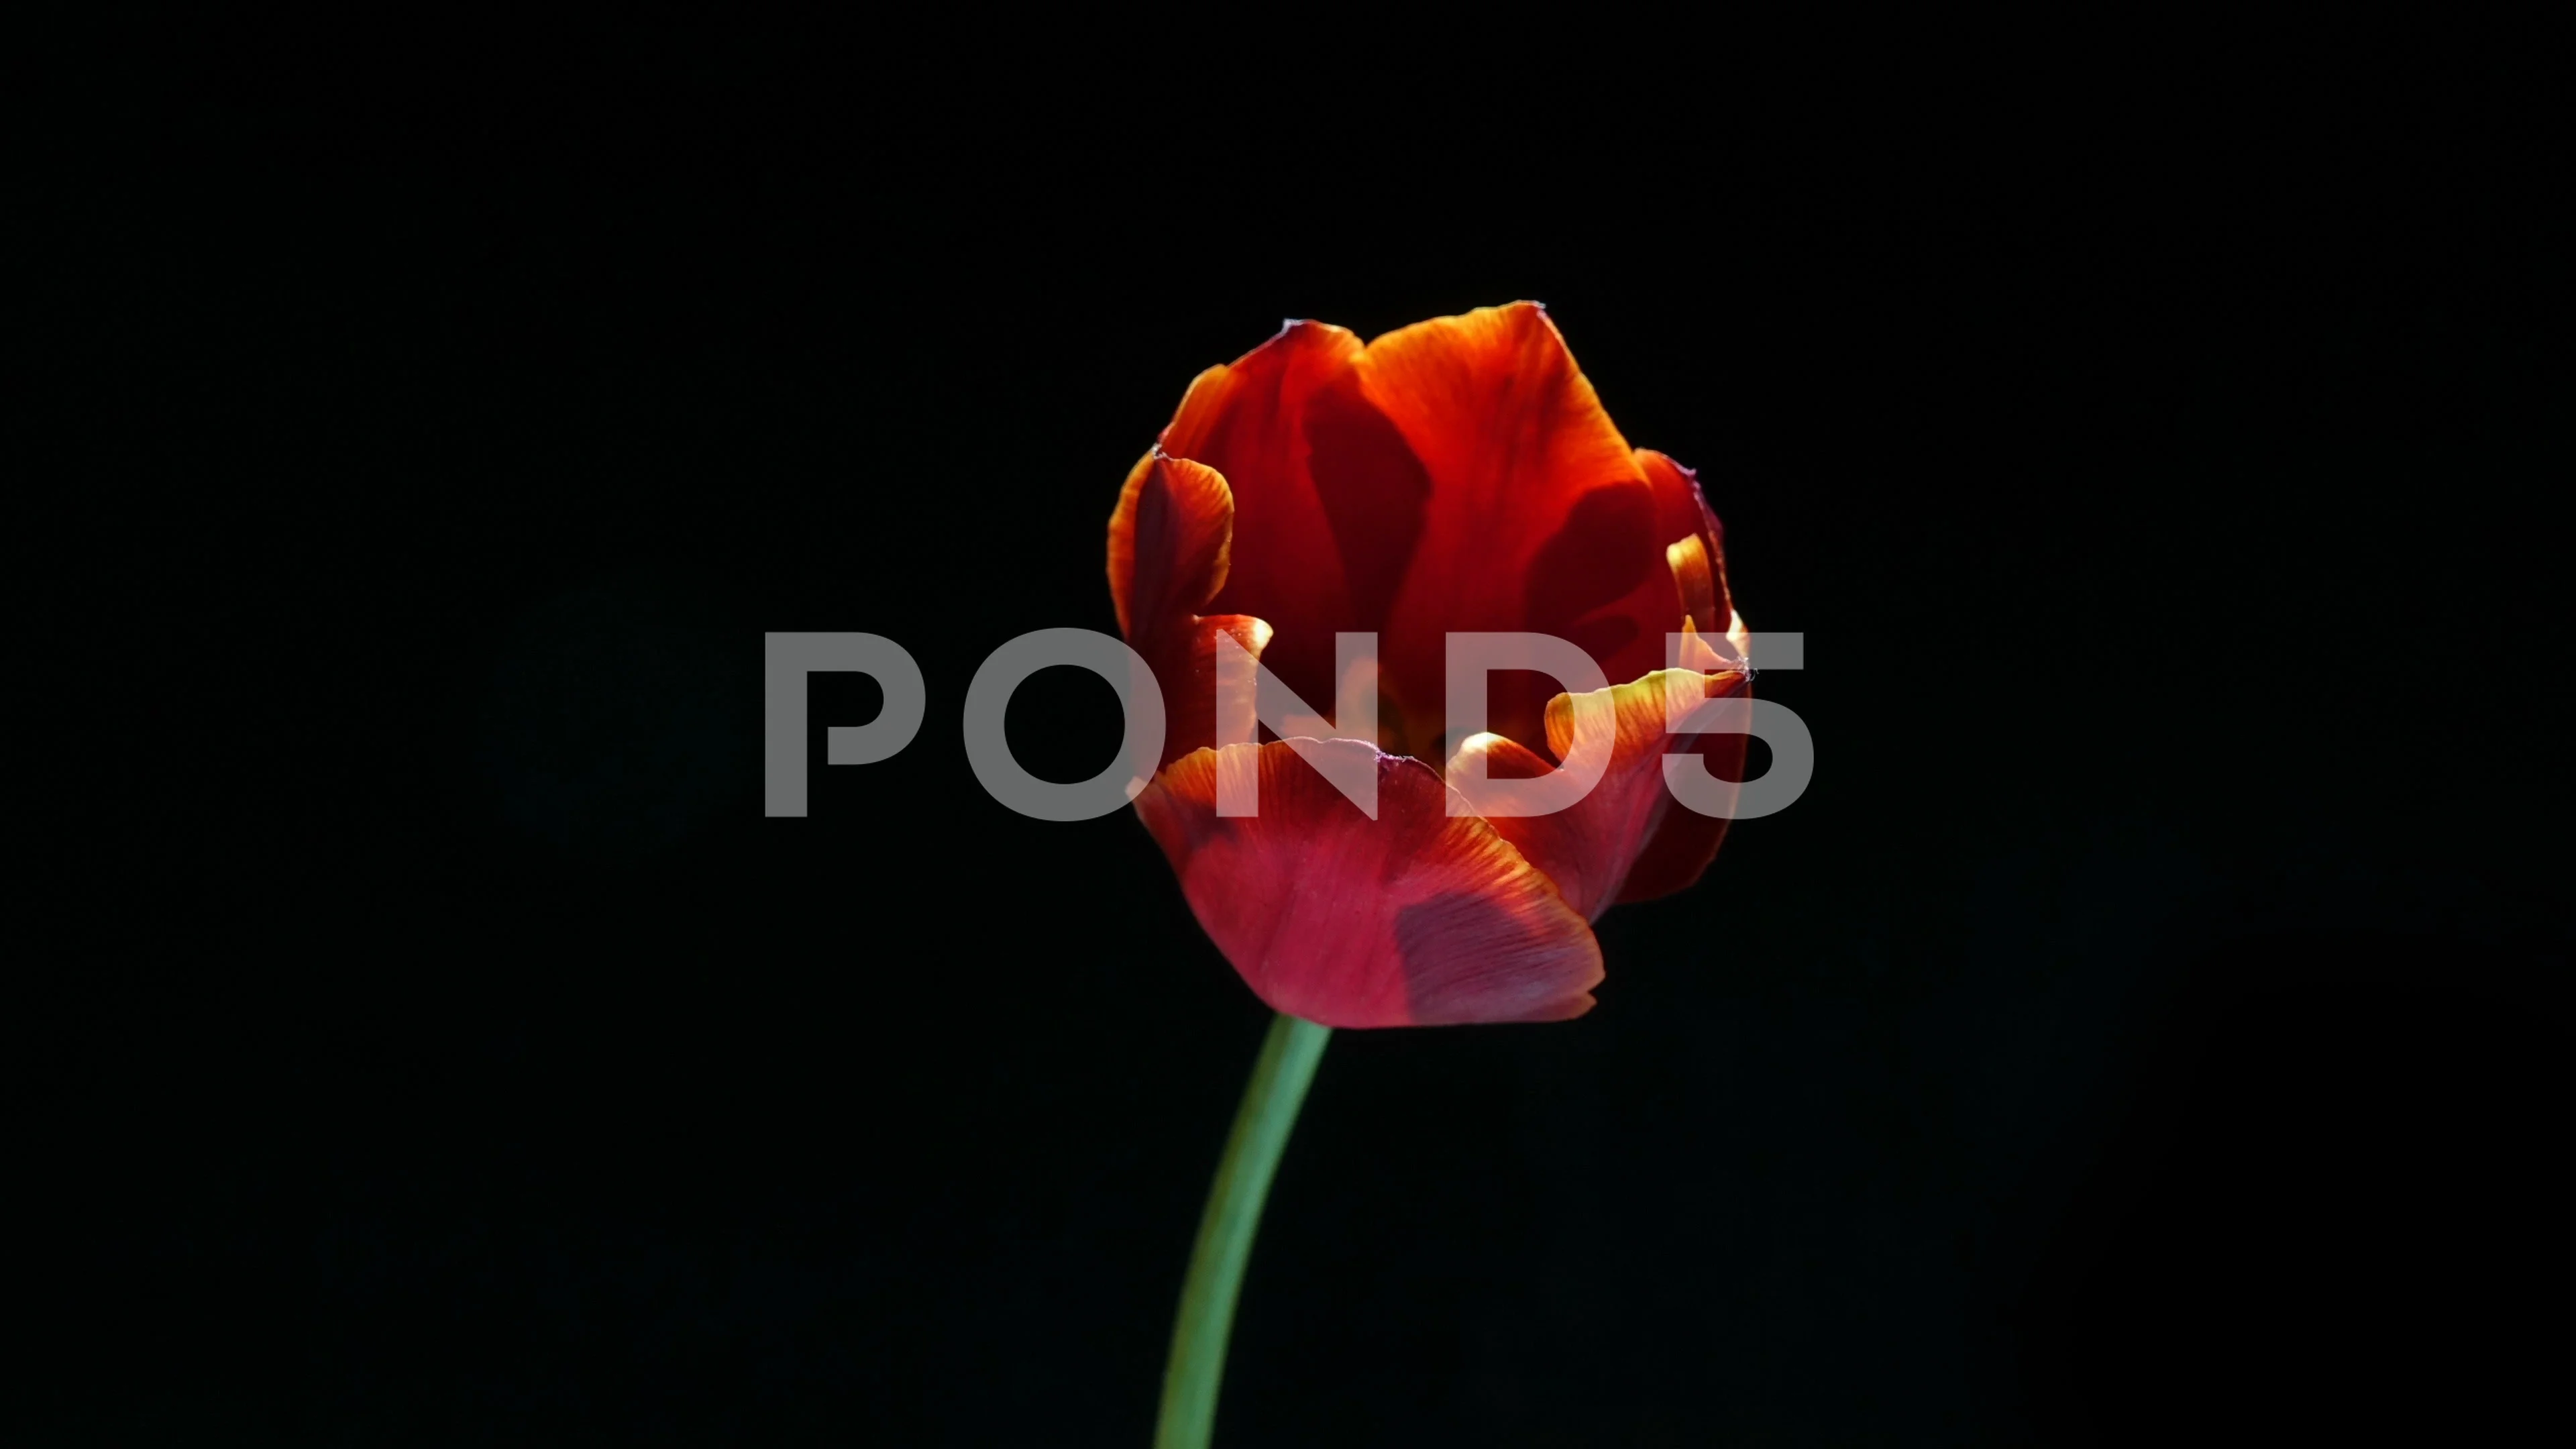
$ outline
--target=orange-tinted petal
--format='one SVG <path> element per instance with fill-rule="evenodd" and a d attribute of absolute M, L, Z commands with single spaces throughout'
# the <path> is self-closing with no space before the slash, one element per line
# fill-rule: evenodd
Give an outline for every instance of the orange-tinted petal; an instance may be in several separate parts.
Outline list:
<path fill-rule="evenodd" d="M 1656 498 L 1659 539 L 1669 547 L 1695 538 L 1700 546 L 1695 562 L 1686 566 L 1681 556 L 1672 557 L 1672 567 L 1684 596 L 1685 612 L 1702 634 L 1723 634 L 1733 609 L 1724 574 L 1722 529 L 1698 484 L 1696 473 L 1656 450 L 1639 448 L 1634 455 Z"/>
<path fill-rule="evenodd" d="M 1590 653 L 1612 679 L 1635 679 L 1662 663 L 1662 635 L 1682 610 L 1663 556 L 1658 497 L 1542 308 L 1520 303 L 1417 324 L 1373 340 L 1352 366 L 1361 391 L 1418 458 L 1429 486 L 1419 533 L 1382 642 L 1387 686 L 1416 715 L 1409 738 L 1416 748 L 1440 749 L 1446 634 L 1452 631 L 1538 631 L 1571 640 Z M 1550 686 L 1534 676 L 1510 673 L 1492 682 L 1490 729 L 1535 747 Z"/>
<path fill-rule="evenodd" d="M 1588 1010 L 1603 968 L 1591 929 L 1542 874 L 1479 817 L 1448 814 L 1449 790 L 1428 766 L 1351 740 L 1327 740 L 1320 749 L 1366 753 L 1378 773 L 1377 819 L 1369 819 L 1283 741 L 1195 751 L 1166 767 L 1137 798 L 1136 808 L 1170 860 L 1198 920 L 1257 995 L 1277 1010 L 1330 1026 L 1359 1027 L 1566 1019 Z M 1258 814 L 1244 818 L 1215 815 L 1218 769 L 1257 770 Z"/>
<path fill-rule="evenodd" d="M 1654 450 L 1639 449 L 1638 460 L 1657 494 L 1665 531 L 1676 540 L 1668 546 L 1668 559 L 1685 602 L 1691 631 L 1709 636 L 1706 646 L 1735 659 L 1745 658 L 1750 634 L 1735 609 L 1725 573 L 1722 528 L 1693 472 Z M 1729 821 L 1676 806 L 1666 811 L 1632 866 L 1618 898 L 1622 903 L 1653 899 L 1687 888 L 1704 872 L 1722 842 Z M 1719 779 L 1741 779 L 1748 739 L 1740 733 L 1673 737 L 1671 752 L 1701 755 L 1710 774 Z"/>
<path fill-rule="evenodd" d="M 1545 725 L 1550 752 L 1563 760 L 1574 743 L 1578 718 L 1587 713 L 1605 719 L 1614 734 L 1611 761 L 1600 781 L 1578 803 L 1549 815 L 1492 817 L 1492 826 L 1556 884 L 1570 906 L 1592 920 L 1621 898 L 1638 860 L 1672 814 L 1692 814 L 1673 799 L 1661 773 L 1664 754 L 1695 739 L 1734 740 L 1739 754 L 1744 736 L 1674 736 L 1666 731 L 1668 691 L 1695 700 L 1741 693 L 1747 685 L 1742 675 L 1684 669 L 1657 671 L 1634 681 L 1584 695 L 1558 694 L 1546 708 Z M 1482 755 L 1489 780 L 1527 778 L 1547 771 L 1548 759 L 1517 743 L 1487 733 L 1466 740 L 1458 756 Z M 1453 761 L 1448 778 L 1459 782 L 1471 804 L 1486 805 Z"/>
<path fill-rule="evenodd" d="M 1616 899 L 1620 903 L 1643 901 L 1678 892 L 1696 882 L 1713 859 L 1731 822 L 1673 803 L 1661 815 L 1651 835 L 1640 848 Z M 1699 755 L 1709 776 L 1722 781 L 1742 781 L 1750 739 L 1742 733 L 1670 734 L 1664 753 Z M 1715 648 L 1700 641 L 1691 625 L 1685 625 L 1685 658 L 1714 671 L 1726 662 Z M 1750 638 L 1739 616 L 1731 616 L 1726 648 L 1734 659 L 1744 659 Z M 1712 684 L 1709 698 L 1750 691 L 1749 683 L 1733 691 Z M 1712 681 L 1742 676 L 1719 671 L 1710 675 Z"/>

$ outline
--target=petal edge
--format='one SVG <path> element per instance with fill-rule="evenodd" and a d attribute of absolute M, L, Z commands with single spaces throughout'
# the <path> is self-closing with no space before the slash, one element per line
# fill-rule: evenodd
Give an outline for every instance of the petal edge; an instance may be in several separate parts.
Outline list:
<path fill-rule="evenodd" d="M 1363 1027 L 1568 1019 L 1590 1009 L 1602 971 L 1599 943 L 1549 879 L 1480 816 L 1449 813 L 1451 792 L 1421 760 L 1385 754 L 1358 740 L 1300 741 L 1321 750 L 1367 753 L 1378 772 L 1378 819 L 1372 822 L 1283 741 L 1197 750 L 1166 767 L 1137 798 L 1136 809 L 1167 855 L 1202 926 L 1252 989 L 1273 1008 L 1333 1027 Z M 1215 780 L 1223 767 L 1256 769 L 1261 799 L 1255 817 L 1219 818 L 1214 811 Z"/>

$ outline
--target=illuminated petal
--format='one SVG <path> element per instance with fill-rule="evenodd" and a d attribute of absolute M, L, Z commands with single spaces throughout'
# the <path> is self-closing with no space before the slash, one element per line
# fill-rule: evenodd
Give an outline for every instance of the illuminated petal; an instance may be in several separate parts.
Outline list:
<path fill-rule="evenodd" d="M 1417 710 L 1414 745 L 1431 747 L 1448 727 L 1437 711 L 1443 695 L 1445 636 L 1450 631 L 1538 631 L 1585 647 L 1612 679 L 1633 679 L 1662 664 L 1662 636 L 1682 611 L 1659 537 L 1659 502 L 1654 489 L 1541 307 L 1520 303 L 1417 324 L 1373 340 L 1352 366 L 1362 393 L 1408 445 L 1430 484 L 1418 537 L 1382 643 L 1387 687 Z M 1492 684 L 1490 729 L 1536 747 L 1549 687 L 1535 676 L 1509 673 Z"/>
<path fill-rule="evenodd" d="M 1638 852 L 1616 899 L 1622 903 L 1648 900 L 1675 893 L 1695 883 L 1716 855 L 1730 821 L 1706 815 L 1671 802 Z M 1719 781 L 1742 781 L 1749 738 L 1741 733 L 1670 734 L 1665 753 L 1700 755 L 1708 774 Z M 1694 626 L 1685 624 L 1684 660 L 1714 672 L 1731 661 L 1699 638 Z M 1745 658 L 1751 640 L 1739 616 L 1731 616 L 1727 647 L 1735 660 Z M 1750 692 L 1749 681 L 1729 690 L 1721 682 L 1742 675 L 1712 672 L 1708 698 Z"/>
<path fill-rule="evenodd" d="M 1713 629 L 1720 610 L 1723 585 L 1702 538 L 1693 533 L 1667 546 L 1667 558 L 1683 600 L 1686 621 L 1699 630 Z"/>
<path fill-rule="evenodd" d="M 1555 883 L 1570 906 L 1592 920 L 1619 900 L 1639 858 L 1672 814 L 1692 814 L 1673 800 L 1661 774 L 1661 761 L 1667 750 L 1701 737 L 1666 734 L 1668 690 L 1694 701 L 1742 692 L 1746 683 L 1740 674 L 1665 669 L 1628 683 L 1580 696 L 1559 693 L 1546 708 L 1547 743 L 1556 758 L 1563 759 L 1574 742 L 1577 716 L 1588 712 L 1605 719 L 1614 733 L 1612 761 L 1598 784 L 1575 805 L 1548 815 L 1492 817 L 1492 826 Z M 1482 756 L 1488 780 L 1531 778 L 1552 768 L 1547 756 L 1487 732 L 1465 741 L 1447 773 L 1473 804 L 1483 806 L 1478 789 L 1457 767 L 1459 757 Z M 1740 756 L 1742 735 L 1706 738 L 1734 740 Z"/>
<path fill-rule="evenodd" d="M 1378 817 L 1371 820 L 1283 742 L 1196 751 L 1165 768 L 1136 800 L 1138 811 L 1170 860 L 1198 920 L 1254 991 L 1274 1008 L 1327 1026 L 1356 1027 L 1566 1019 L 1588 1010 L 1603 968 L 1591 929 L 1543 875 L 1479 817 L 1447 813 L 1451 792 L 1422 761 L 1380 753 L 1361 741 L 1329 740 L 1320 748 L 1366 754 L 1378 773 Z M 1228 818 L 1214 813 L 1219 768 L 1257 771 L 1258 815 Z"/>
<path fill-rule="evenodd" d="M 1668 546 L 1668 559 L 1684 596 L 1685 612 L 1701 633 L 1714 634 L 1724 630 L 1733 610 L 1725 579 L 1722 528 L 1699 486 L 1696 473 L 1656 450 L 1640 448 L 1634 454 L 1657 499 L 1657 537 Z M 1695 540 L 1699 548 L 1688 555 L 1675 555 L 1669 551 Z M 1695 559 L 1686 572 L 1684 557 Z"/>
<path fill-rule="evenodd" d="M 1723 530 L 1693 472 L 1654 450 L 1639 449 L 1636 458 L 1657 494 L 1662 532 L 1671 540 L 1666 555 L 1685 603 L 1689 632 L 1713 636 L 1695 643 L 1703 658 L 1687 661 L 1712 669 L 1747 657 L 1750 635 L 1734 607 L 1725 572 Z M 1719 847 L 1728 822 L 1676 806 L 1666 811 L 1653 835 L 1640 850 L 1618 899 L 1625 902 L 1652 899 L 1684 889 L 1699 878 Z M 1713 777 L 1740 779 L 1747 745 L 1743 735 L 1675 736 L 1670 749 L 1702 755 Z"/>

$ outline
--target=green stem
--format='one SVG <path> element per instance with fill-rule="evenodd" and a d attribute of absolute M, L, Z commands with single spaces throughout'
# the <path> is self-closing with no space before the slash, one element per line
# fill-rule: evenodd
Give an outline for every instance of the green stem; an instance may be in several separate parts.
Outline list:
<path fill-rule="evenodd" d="M 1258 1057 L 1207 1200 L 1176 1319 L 1154 1449 L 1204 1449 L 1209 1443 L 1236 1302 L 1263 1202 L 1332 1028 L 1282 1014 L 1274 1020 Z"/>

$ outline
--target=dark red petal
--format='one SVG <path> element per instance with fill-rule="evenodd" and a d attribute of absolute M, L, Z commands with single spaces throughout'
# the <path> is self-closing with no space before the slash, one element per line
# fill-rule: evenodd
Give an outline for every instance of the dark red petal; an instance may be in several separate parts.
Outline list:
<path fill-rule="evenodd" d="M 1165 456 L 1157 450 L 1138 461 L 1125 484 L 1109 526 L 1107 558 L 1108 576 L 1122 633 L 1142 651 L 1147 640 L 1160 631 L 1180 629 L 1226 583 L 1235 506 L 1227 478 L 1204 463 Z"/>
<path fill-rule="evenodd" d="M 1373 340 L 1352 366 L 1363 394 L 1403 438 L 1430 482 L 1419 535 L 1382 644 L 1385 688 L 1418 718 L 1411 747 L 1448 753 L 1440 741 L 1446 634 L 1452 631 L 1534 631 L 1557 635 L 1585 647 L 1613 679 L 1634 679 L 1662 663 L 1662 635 L 1681 608 L 1662 555 L 1657 496 L 1542 308 L 1522 303 L 1417 324 Z M 1550 685 L 1517 673 L 1494 680 L 1490 729 L 1536 747 Z"/>
<path fill-rule="evenodd" d="M 1109 527 L 1108 573 L 1123 633 L 1153 673 L 1167 713 L 1161 764 L 1216 741 L 1216 636 L 1228 633 L 1258 660 L 1273 632 L 1265 620 L 1245 615 L 1202 616 L 1194 612 L 1226 583 L 1234 509 L 1227 479 L 1202 463 L 1151 452 L 1131 473 Z"/>
<path fill-rule="evenodd" d="M 1599 948 L 1588 926 L 1545 877 L 1479 817 L 1447 813 L 1451 793 L 1428 766 L 1351 740 L 1328 740 L 1320 749 L 1366 753 L 1378 773 L 1378 819 L 1371 820 L 1283 742 L 1196 751 L 1165 768 L 1137 798 L 1136 808 L 1170 860 L 1198 920 L 1257 995 L 1277 1010 L 1334 1027 L 1362 1027 L 1566 1019 L 1589 1010 L 1602 970 Z M 1215 814 L 1216 776 L 1220 766 L 1258 771 L 1258 815 L 1225 819 Z"/>
<path fill-rule="evenodd" d="M 1594 788 L 1571 807 L 1545 816 L 1491 816 L 1492 826 L 1556 884 L 1570 906 L 1592 920 L 1617 901 L 1642 854 L 1671 814 L 1692 813 L 1674 801 L 1662 777 L 1661 762 L 1667 751 L 1697 737 L 1667 734 L 1667 692 L 1673 690 L 1692 702 L 1742 692 L 1746 683 L 1740 674 L 1687 669 L 1658 671 L 1631 682 L 1583 695 L 1560 694 L 1548 705 L 1545 720 L 1549 749 L 1562 760 L 1574 744 L 1578 718 L 1587 714 L 1603 719 L 1612 732 L 1613 752 L 1609 767 Z M 1488 733 L 1469 738 L 1458 756 L 1481 755 L 1489 781 L 1528 778 L 1550 769 L 1549 759 L 1515 742 Z M 1491 805 L 1457 767 L 1454 757 L 1448 775 L 1476 806 Z M 1742 735 L 1731 737 L 1740 756 Z"/>
<path fill-rule="evenodd" d="M 1361 344 L 1346 329 L 1300 320 L 1232 364 L 1209 369 L 1194 381 L 1160 442 L 1165 453 L 1202 462 L 1223 474 L 1233 489 L 1235 512 L 1232 569 L 1214 610 L 1263 617 L 1279 631 L 1266 665 L 1302 697 L 1317 701 L 1330 693 L 1335 630 L 1374 627 L 1356 620 L 1330 502 L 1316 487 L 1306 423 L 1316 398 L 1346 373 Z"/>

